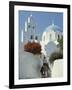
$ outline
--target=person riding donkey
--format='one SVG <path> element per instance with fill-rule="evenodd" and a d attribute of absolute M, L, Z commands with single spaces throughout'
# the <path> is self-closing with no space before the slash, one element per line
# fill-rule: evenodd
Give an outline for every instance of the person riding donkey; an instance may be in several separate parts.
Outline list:
<path fill-rule="evenodd" d="M 47 61 L 45 55 L 43 59 L 43 64 L 40 71 L 41 73 L 42 78 L 51 77 L 51 71 Z"/>

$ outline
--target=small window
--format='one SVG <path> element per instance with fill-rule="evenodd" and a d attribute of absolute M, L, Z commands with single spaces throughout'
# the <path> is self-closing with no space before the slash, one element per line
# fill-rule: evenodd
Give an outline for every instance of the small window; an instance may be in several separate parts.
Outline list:
<path fill-rule="evenodd" d="M 33 39 L 33 35 L 32 36 L 31 34 L 30 39 Z"/>
<path fill-rule="evenodd" d="M 30 25 L 28 25 L 28 28 L 30 28 Z"/>
<path fill-rule="evenodd" d="M 38 40 L 38 37 L 36 35 L 35 39 Z"/>
<path fill-rule="evenodd" d="M 52 40 L 52 35 L 50 33 L 50 40 Z"/>
<path fill-rule="evenodd" d="M 35 29 L 35 26 L 31 27 L 34 29 Z"/>

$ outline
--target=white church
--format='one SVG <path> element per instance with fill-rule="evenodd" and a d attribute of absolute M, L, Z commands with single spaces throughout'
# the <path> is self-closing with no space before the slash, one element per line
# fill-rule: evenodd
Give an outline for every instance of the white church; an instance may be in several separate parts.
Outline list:
<path fill-rule="evenodd" d="M 59 26 L 55 25 L 53 21 L 52 20 L 52 24 L 51 25 L 46 27 L 42 35 L 42 36 L 36 33 L 37 31 L 37 25 L 35 21 L 33 16 L 32 15 L 31 13 L 30 17 L 29 15 L 26 21 L 25 20 L 24 30 L 22 30 L 21 35 L 21 41 L 23 44 L 23 45 L 29 41 L 32 42 L 32 41 L 39 42 L 41 44 L 42 48 L 42 51 L 45 55 L 46 53 L 46 51 L 48 47 L 48 45 L 50 42 L 53 43 L 53 45 L 54 47 L 54 44 L 57 45 L 58 44 L 57 40 L 62 37 L 63 33 L 59 31 L 61 31 L 61 30 Z M 55 47 L 52 48 L 53 49 Z M 50 44 L 50 46 L 51 46 L 51 45 Z M 57 48 L 55 48 L 55 49 L 56 49 Z M 46 49 L 46 50 L 45 51 L 45 49 Z M 52 52 L 53 52 L 54 51 L 52 51 Z"/>
<path fill-rule="evenodd" d="M 37 26 L 35 21 L 32 15 L 32 13 L 27 19 L 25 22 L 24 29 L 23 31 L 22 29 L 21 37 L 22 35 L 21 40 L 22 44 L 24 41 L 24 44 L 28 42 L 29 41 L 36 41 L 34 42 L 39 41 L 39 36 L 35 33 L 37 32 L 36 28 Z"/>
<path fill-rule="evenodd" d="M 48 54 L 53 52 L 57 50 L 57 46 L 58 42 L 57 40 L 62 38 L 63 34 L 61 31 L 60 27 L 54 24 L 54 22 L 52 22 L 52 24 L 47 27 L 46 28 L 43 33 L 42 35 L 42 39 L 41 43 L 43 52 L 44 52 L 46 53 L 45 54 L 48 52 L 49 53 Z M 47 52 L 45 52 L 45 51 L 47 51 Z"/>

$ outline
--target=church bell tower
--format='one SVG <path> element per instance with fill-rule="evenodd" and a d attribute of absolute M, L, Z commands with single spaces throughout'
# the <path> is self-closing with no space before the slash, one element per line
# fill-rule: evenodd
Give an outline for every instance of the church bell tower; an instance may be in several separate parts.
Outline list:
<path fill-rule="evenodd" d="M 25 35 L 25 39 L 26 43 L 28 41 L 35 41 L 33 40 L 37 39 L 36 32 L 36 24 L 34 19 L 32 15 L 32 13 L 27 19 L 27 21 L 25 21 L 25 31 L 24 29 Z"/>

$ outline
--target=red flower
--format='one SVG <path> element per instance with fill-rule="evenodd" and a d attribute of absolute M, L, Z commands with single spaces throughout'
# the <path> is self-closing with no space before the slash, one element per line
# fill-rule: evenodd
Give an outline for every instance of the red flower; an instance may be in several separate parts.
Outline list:
<path fill-rule="evenodd" d="M 28 42 L 28 43 L 24 45 L 24 50 L 31 53 L 36 54 L 41 54 L 41 45 L 39 43 L 33 42 Z"/>

